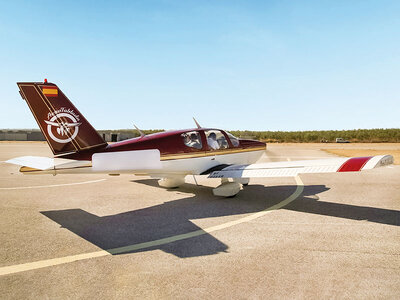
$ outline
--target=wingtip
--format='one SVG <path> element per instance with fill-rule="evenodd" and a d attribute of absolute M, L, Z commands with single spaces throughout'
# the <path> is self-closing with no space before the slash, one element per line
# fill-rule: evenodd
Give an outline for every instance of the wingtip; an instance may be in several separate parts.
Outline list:
<path fill-rule="evenodd" d="M 380 155 L 376 156 L 373 156 L 365 165 L 362 169 L 364 170 L 368 169 L 372 169 L 376 168 L 390 165 L 394 163 L 394 157 L 391 155 Z"/>
<path fill-rule="evenodd" d="M 394 164 L 394 157 L 391 155 L 386 155 L 382 157 L 379 161 L 376 167 L 384 166 Z"/>

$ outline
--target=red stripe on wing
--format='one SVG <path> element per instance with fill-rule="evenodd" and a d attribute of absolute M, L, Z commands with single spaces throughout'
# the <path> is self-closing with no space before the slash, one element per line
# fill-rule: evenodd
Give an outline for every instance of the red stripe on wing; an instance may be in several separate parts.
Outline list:
<path fill-rule="evenodd" d="M 343 164 L 338 170 L 337 172 L 343 172 L 360 171 L 364 166 L 372 157 L 373 156 L 369 157 L 357 157 L 351 158 L 344 163 Z"/>

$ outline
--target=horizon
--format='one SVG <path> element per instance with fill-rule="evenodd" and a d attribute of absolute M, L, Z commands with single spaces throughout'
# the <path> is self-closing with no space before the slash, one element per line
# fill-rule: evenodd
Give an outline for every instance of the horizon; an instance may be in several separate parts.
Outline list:
<path fill-rule="evenodd" d="M 209 128 L 213 128 L 231 132 L 232 131 L 241 131 L 264 132 L 296 132 L 319 131 L 347 131 L 368 130 L 400 130 L 400 128 L 368 128 L 346 129 L 329 129 L 307 130 L 262 130 L 240 129 L 231 129 L 211 127 L 202 127 L 199 129 Z M 169 131 L 191 129 L 197 129 L 197 127 L 189 127 L 187 128 L 164 129 L 160 128 L 151 128 L 149 129 L 139 128 L 143 131 Z M 10 130 L 33 131 L 31 130 L 37 131 L 41 131 L 40 128 L 0 128 L 0 131 Z M 134 128 L 130 128 L 108 129 L 94 129 L 97 131 L 125 131 L 123 130 L 138 131 Z"/>

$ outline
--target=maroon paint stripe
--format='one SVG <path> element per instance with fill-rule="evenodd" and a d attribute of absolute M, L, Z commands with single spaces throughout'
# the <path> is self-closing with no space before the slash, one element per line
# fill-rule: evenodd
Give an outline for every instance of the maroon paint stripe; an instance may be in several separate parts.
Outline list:
<path fill-rule="evenodd" d="M 373 156 L 369 157 L 357 157 L 351 158 L 344 163 L 343 164 L 338 170 L 337 172 L 343 172 L 360 171 L 364 166 L 372 157 Z"/>

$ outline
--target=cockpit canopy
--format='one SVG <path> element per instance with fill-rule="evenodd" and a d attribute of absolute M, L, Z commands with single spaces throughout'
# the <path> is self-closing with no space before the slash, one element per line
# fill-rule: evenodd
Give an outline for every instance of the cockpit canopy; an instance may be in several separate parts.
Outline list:
<path fill-rule="evenodd" d="M 221 150 L 234 147 L 240 147 L 239 139 L 234 136 L 230 133 L 222 130 L 216 129 L 200 129 L 182 133 L 181 136 L 185 146 L 199 150 L 207 148 L 203 150 L 209 150 L 213 151 L 217 150 Z M 203 133 L 204 137 L 202 138 Z"/>

